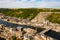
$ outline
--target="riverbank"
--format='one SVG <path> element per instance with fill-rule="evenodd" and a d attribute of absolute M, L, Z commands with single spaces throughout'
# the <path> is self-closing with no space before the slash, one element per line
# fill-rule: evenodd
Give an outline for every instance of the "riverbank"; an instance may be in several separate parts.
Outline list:
<path fill-rule="evenodd" d="M 36 39 L 40 39 L 40 38 L 44 39 L 45 38 L 46 40 L 46 35 L 43 35 L 44 33 L 49 31 L 50 29 L 56 31 L 56 32 L 60 32 L 60 25 L 58 24 L 52 23 L 47 20 L 45 20 L 46 17 L 45 16 L 49 15 L 47 13 L 51 13 L 52 12 L 48 12 L 47 11 L 45 15 L 45 12 L 42 12 L 38 15 L 40 16 L 38 16 L 34 19 L 30 21 L 26 19 L 21 19 L 13 17 L 11 17 L 3 15 L 0 14 L 1 15 L 0 18 L 0 24 L 6 25 L 3 27 L 7 27 L 5 26 L 9 27 L 7 29 L 9 29 L 10 32 L 9 26 L 10 28 L 11 26 L 11 30 L 14 29 L 19 28 L 17 29 L 21 28 L 21 29 L 26 31 L 27 32 L 29 33 L 27 34 L 25 35 L 29 36 L 27 35 L 31 36 L 31 34 L 30 33 L 37 34 L 35 35 L 34 36 L 35 39 L 35 36 L 39 38 Z M 13 33 L 15 34 L 15 30 Z M 20 32 L 16 33 L 18 34 Z M 39 18 L 39 22 L 38 20 Z M 36 20 L 38 21 L 35 21 Z M 21 34 L 19 34 L 19 35 L 20 35 Z M 52 34 L 51 33 L 51 35 L 52 35 Z M 25 36 L 24 35 L 24 37 L 25 37 Z M 44 38 L 44 36 L 45 36 L 45 37 Z M 47 35 L 47 37 L 48 37 L 48 36 Z M 50 38 L 50 37 L 49 36 L 49 38 Z M 53 38 L 53 37 L 52 36 L 52 38 Z"/>

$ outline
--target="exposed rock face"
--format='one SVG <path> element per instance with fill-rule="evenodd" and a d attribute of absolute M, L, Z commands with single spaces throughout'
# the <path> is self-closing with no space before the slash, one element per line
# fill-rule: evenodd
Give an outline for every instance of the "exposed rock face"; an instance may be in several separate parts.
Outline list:
<path fill-rule="evenodd" d="M 40 12 L 35 18 L 30 21 L 34 22 L 43 23 L 45 22 L 45 18 L 51 14 L 51 12 Z"/>
<path fill-rule="evenodd" d="M 54 13 L 52 12 L 40 12 L 35 18 L 31 20 L 33 22 L 41 24 L 39 25 L 43 24 L 45 27 L 46 29 L 46 25 L 48 27 L 52 27 L 52 30 L 54 30 L 58 32 L 60 32 L 60 24 L 52 23 L 47 20 L 44 19 L 50 15 L 52 14 L 50 13 Z M 55 13 L 59 13 L 60 12 L 53 12 Z"/>

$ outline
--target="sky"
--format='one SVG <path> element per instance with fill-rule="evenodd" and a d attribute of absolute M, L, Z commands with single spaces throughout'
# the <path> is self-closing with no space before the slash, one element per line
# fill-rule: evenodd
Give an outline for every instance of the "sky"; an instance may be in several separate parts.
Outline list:
<path fill-rule="evenodd" d="M 60 0 L 0 0 L 0 8 L 60 8 Z"/>

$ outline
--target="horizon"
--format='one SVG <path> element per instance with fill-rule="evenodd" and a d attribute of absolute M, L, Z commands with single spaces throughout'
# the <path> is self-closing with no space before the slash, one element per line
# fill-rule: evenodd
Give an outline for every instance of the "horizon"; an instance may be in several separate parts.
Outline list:
<path fill-rule="evenodd" d="M 0 8 L 60 8 L 60 0 L 0 0 Z M 20 7 L 20 5 L 21 5 L 21 6 Z"/>

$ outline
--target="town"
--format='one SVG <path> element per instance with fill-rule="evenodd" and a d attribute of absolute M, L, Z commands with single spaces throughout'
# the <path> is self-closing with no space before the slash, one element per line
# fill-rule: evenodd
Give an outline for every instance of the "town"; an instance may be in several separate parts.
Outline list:
<path fill-rule="evenodd" d="M 31 21 L 27 19 L 22 19 L 14 17 L 3 15 L 5 14 L 0 13 L 0 40 L 59 40 L 60 38 L 60 24 L 56 23 L 53 23 L 48 20 L 46 20 L 46 16 L 47 17 L 53 13 L 58 14 L 60 13 L 60 12 L 39 12 L 37 16 L 33 19 Z"/>

